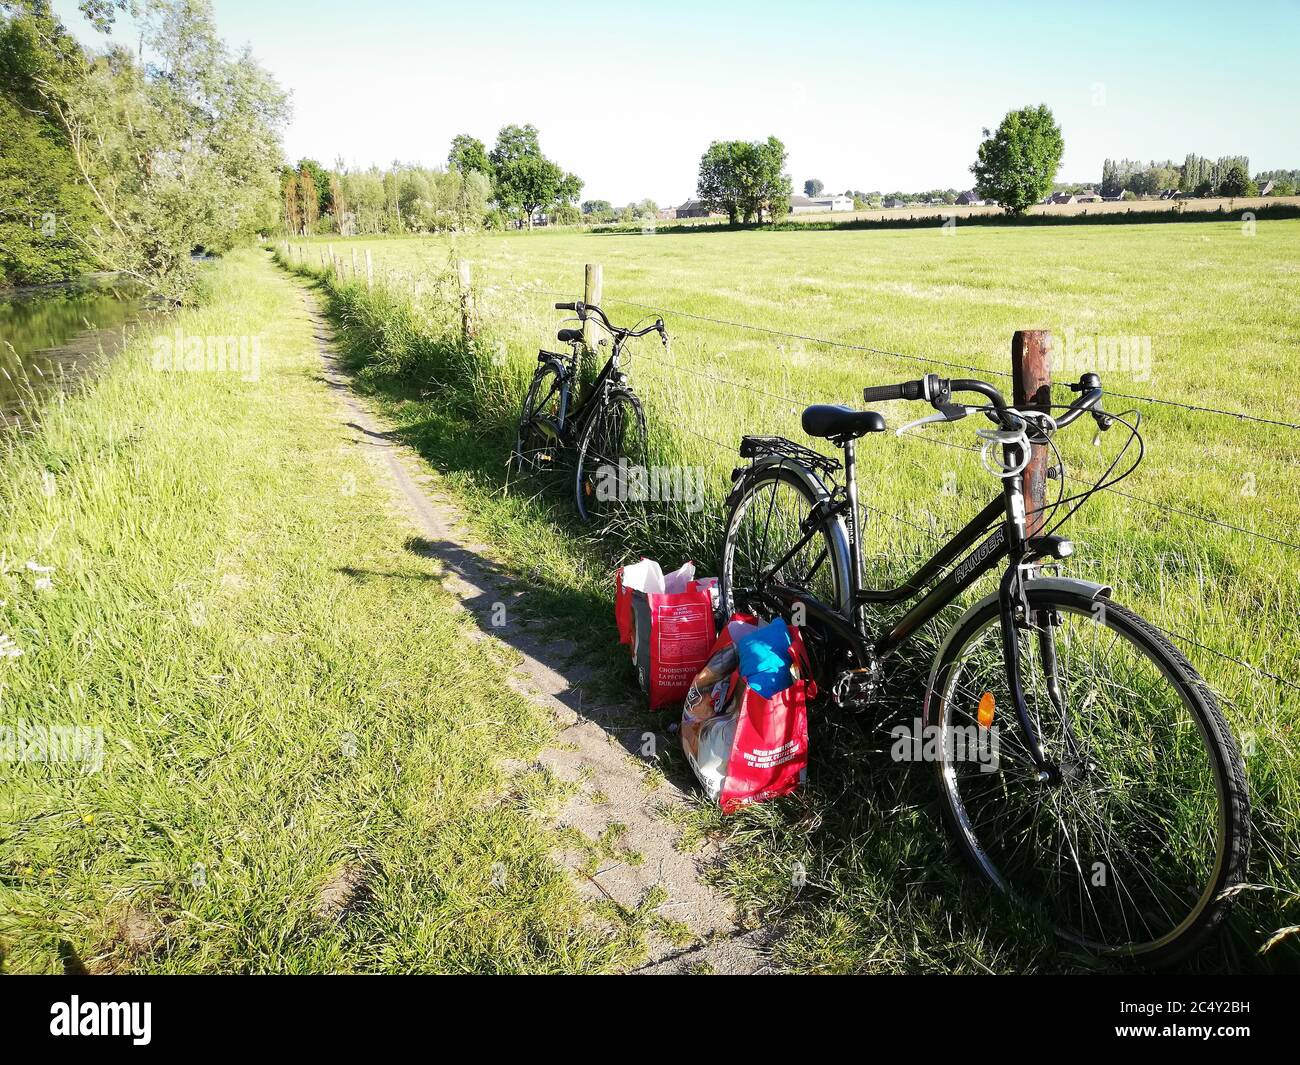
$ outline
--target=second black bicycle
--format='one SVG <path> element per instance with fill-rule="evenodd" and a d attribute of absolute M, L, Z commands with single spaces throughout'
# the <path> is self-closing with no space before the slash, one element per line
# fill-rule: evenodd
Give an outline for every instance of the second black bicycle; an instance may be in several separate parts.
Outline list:
<path fill-rule="evenodd" d="M 566 448 L 576 446 L 574 489 L 576 506 L 583 521 L 606 524 L 636 500 L 629 497 L 628 471 L 647 465 L 647 431 L 645 414 L 622 366 L 626 342 L 656 332 L 667 346 L 667 334 L 661 318 L 644 327 L 623 328 L 614 325 L 599 306 L 578 302 L 556 303 L 556 309 L 575 312 L 580 326 L 561 328 L 556 337 L 571 347 L 567 353 L 540 350 L 537 368 L 524 401 L 511 460 L 512 473 L 522 475 L 556 467 Z M 608 344 L 612 337 L 610 357 L 587 388 L 580 379 L 584 355 Z M 609 335 L 595 342 L 589 333 L 603 331 Z"/>

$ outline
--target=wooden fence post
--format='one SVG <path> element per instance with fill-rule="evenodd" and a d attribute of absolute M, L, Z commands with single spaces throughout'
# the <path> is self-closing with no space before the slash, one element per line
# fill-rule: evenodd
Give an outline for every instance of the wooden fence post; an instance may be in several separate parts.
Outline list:
<path fill-rule="evenodd" d="M 366 281 L 367 290 L 373 290 L 373 263 L 370 249 L 368 247 L 365 251 Z"/>
<path fill-rule="evenodd" d="M 583 325 L 584 356 L 582 370 L 579 375 L 580 379 L 589 379 L 594 369 L 597 347 L 603 332 L 602 328 L 594 317 L 588 316 Z M 601 264 L 588 262 L 585 266 L 584 289 L 584 303 L 589 306 L 600 306 L 603 296 L 603 269 Z"/>
<path fill-rule="evenodd" d="M 1050 411 L 1052 333 L 1045 330 L 1021 330 L 1014 333 L 1012 344 L 1012 371 L 1014 386 L 1014 405 L 1021 409 L 1033 408 Z M 1029 462 L 1023 474 L 1026 515 L 1026 535 L 1035 536 L 1042 530 L 1046 516 L 1044 509 L 1047 493 L 1048 447 L 1044 444 L 1031 445 Z"/>
<path fill-rule="evenodd" d="M 471 267 L 469 262 L 465 260 L 458 260 L 458 272 L 460 307 L 462 324 L 462 337 L 467 342 L 473 341 L 475 332 Z"/>

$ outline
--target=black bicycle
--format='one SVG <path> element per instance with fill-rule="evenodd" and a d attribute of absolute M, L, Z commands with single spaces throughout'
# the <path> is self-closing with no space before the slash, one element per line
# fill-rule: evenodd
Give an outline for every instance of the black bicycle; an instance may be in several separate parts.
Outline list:
<path fill-rule="evenodd" d="M 974 582 L 1005 563 L 997 588 L 967 610 L 943 640 L 930 670 L 922 717 L 927 752 L 937 770 L 943 820 L 959 851 L 987 881 L 1033 909 L 1064 939 L 1094 953 L 1160 966 L 1185 958 L 1221 923 L 1247 862 L 1249 807 L 1243 762 L 1213 692 L 1162 631 L 1115 602 L 1107 585 L 1045 572 L 1073 554 L 1073 544 L 1054 531 L 1097 490 L 1128 476 L 1142 459 L 1137 426 L 1101 409 L 1102 383 L 1091 372 L 1069 387 L 1078 395 L 1070 404 L 1016 409 L 985 381 L 936 377 L 864 390 L 865 401 L 927 400 L 937 411 L 897 432 L 980 413 L 993 425 L 980 431 L 983 463 L 1001 480 L 1001 493 L 897 588 L 863 588 L 862 534 L 855 469 L 855 441 L 886 428 L 879 412 L 824 405 L 807 407 L 802 416 L 803 431 L 843 448 L 844 463 L 779 437 L 745 437 L 740 450 L 752 463 L 735 471 L 720 584 L 724 609 L 783 615 L 804 625 L 835 703 L 860 709 L 878 698 L 890 657 Z M 1101 430 L 1123 423 L 1137 442 L 1137 460 L 1112 481 L 1120 456 L 1096 484 L 1067 497 L 1062 459 L 1052 437 L 1087 413 Z M 1058 498 L 1026 514 L 1026 466 L 1044 461 L 1049 447 L 1055 455 Z M 866 610 L 915 600 L 914 605 L 877 632 L 869 631 Z M 957 392 L 984 397 L 976 407 L 954 402 Z"/>
<path fill-rule="evenodd" d="M 647 465 L 647 435 L 645 414 L 621 366 L 626 342 L 657 331 L 666 347 L 668 339 L 662 318 L 643 328 L 615 327 L 600 307 L 579 302 L 557 303 L 555 309 L 575 312 L 581 324 L 594 317 L 614 341 L 609 358 L 593 382 L 578 395 L 576 405 L 571 405 L 579 385 L 579 372 L 586 349 L 584 328 L 561 328 L 556 337 L 571 346 L 568 354 L 541 350 L 538 355 L 539 364 L 526 395 L 511 456 L 511 470 L 521 474 L 555 467 L 563 449 L 576 441 L 575 502 L 583 521 L 607 523 L 612 517 L 639 502 L 629 472 Z M 609 342 L 602 337 L 597 347 Z"/>

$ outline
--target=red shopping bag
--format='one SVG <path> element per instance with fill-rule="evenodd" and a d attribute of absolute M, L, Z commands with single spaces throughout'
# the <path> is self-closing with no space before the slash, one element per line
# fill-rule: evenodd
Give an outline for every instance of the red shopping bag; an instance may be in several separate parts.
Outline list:
<path fill-rule="evenodd" d="M 764 627 L 752 616 L 733 614 L 714 645 L 708 661 L 695 678 L 684 702 L 680 732 L 683 749 L 706 795 L 728 814 L 745 805 L 788 794 L 806 779 L 808 752 L 807 701 L 817 696 L 808 658 L 798 629 L 790 631 L 791 684 L 767 697 L 749 686 L 740 673 L 741 656 L 737 646 L 748 633 Z"/>
<path fill-rule="evenodd" d="M 647 692 L 651 710 L 681 702 L 698 670 L 705 664 L 715 638 L 712 587 L 714 580 L 693 580 L 694 566 L 689 563 L 665 579 L 657 564 L 646 560 L 618 572 L 615 612 L 621 642 L 629 645 L 642 689 Z M 644 587 L 669 589 L 646 591 Z"/>

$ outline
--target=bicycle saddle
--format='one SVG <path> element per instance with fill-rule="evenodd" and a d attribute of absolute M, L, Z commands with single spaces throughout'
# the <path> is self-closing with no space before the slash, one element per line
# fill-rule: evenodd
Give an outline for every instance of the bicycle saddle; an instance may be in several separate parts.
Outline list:
<path fill-rule="evenodd" d="M 877 412 L 868 410 L 856 410 L 847 406 L 818 404 L 807 407 L 802 414 L 802 429 L 810 436 L 830 439 L 839 442 L 857 438 L 868 433 L 885 431 L 886 425 L 883 416 Z"/>
<path fill-rule="evenodd" d="M 583 340 L 583 332 L 581 328 L 563 328 L 558 331 L 557 339 L 562 342 L 571 342 Z"/>

